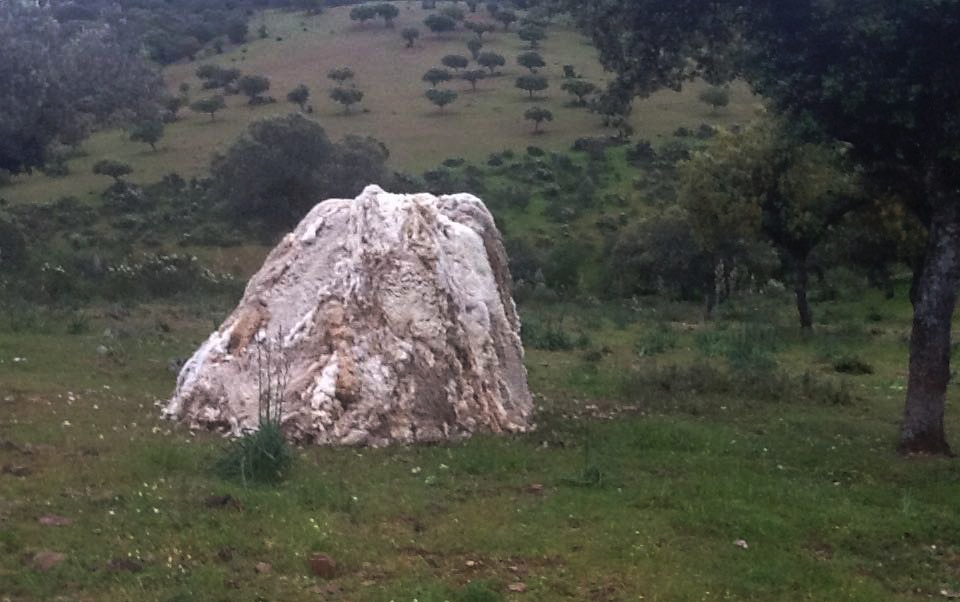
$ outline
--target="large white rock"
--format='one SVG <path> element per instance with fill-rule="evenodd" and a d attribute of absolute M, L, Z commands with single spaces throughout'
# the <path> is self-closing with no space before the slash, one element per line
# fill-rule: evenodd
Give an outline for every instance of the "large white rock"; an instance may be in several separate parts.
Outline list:
<path fill-rule="evenodd" d="M 392 194 L 370 185 L 355 199 L 334 199 L 319 203 L 269 255 L 263 266 L 251 279 L 237 308 L 185 365 L 163 414 L 194 426 L 240 432 L 258 427 L 258 350 L 277 345 L 273 363 L 289 366 L 282 418 L 283 429 L 295 440 L 325 444 L 374 445 L 464 437 L 476 432 L 521 432 L 531 428 L 532 401 L 527 386 L 517 313 L 510 294 L 510 279 L 503 244 L 490 214 L 479 199 L 466 193 L 446 196 Z"/>

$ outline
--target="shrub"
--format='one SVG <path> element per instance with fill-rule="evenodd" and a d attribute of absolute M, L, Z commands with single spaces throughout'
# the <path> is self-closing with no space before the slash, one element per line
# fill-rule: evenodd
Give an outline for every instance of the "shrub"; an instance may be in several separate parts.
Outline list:
<path fill-rule="evenodd" d="M 293 456 L 283 433 L 281 423 L 284 397 L 290 365 L 282 356 L 281 336 L 279 331 L 274 340 L 257 340 L 258 396 L 258 428 L 253 431 L 248 431 L 228 444 L 216 465 L 217 472 L 223 478 L 234 480 L 239 479 L 245 486 L 249 483 L 276 484 L 285 479 L 293 463 Z"/>

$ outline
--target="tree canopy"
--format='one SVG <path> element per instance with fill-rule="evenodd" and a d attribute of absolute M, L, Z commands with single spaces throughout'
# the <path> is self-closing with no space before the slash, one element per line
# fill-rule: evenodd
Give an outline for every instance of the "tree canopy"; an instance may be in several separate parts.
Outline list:
<path fill-rule="evenodd" d="M 660 87 L 676 88 L 696 74 L 716 84 L 734 74 L 741 76 L 804 136 L 843 140 L 874 190 L 895 192 L 929 230 L 925 258 L 915 273 L 912 294 L 914 309 L 907 393 L 899 447 L 902 452 L 950 453 L 943 424 L 947 384 L 950 380 L 951 328 L 960 282 L 960 157 L 960 55 L 960 2 L 949 0 L 915 1 L 891 0 L 800 1 L 756 0 L 714 2 L 707 0 L 600 0 L 588 3 L 568 2 L 592 36 L 605 65 L 618 73 L 618 89 L 646 96 Z"/>
<path fill-rule="evenodd" d="M 259 218 L 271 229 L 287 228 L 294 224 L 315 204 L 324 198 L 337 197 L 353 197 L 370 182 L 383 182 L 387 174 L 385 166 L 388 153 L 384 146 L 371 138 L 348 137 L 339 143 L 332 142 L 321 126 L 299 114 L 290 115 L 256 122 L 250 126 L 246 134 L 223 154 L 214 158 L 211 168 L 213 183 L 210 192 L 212 200 L 224 203 L 233 210 L 238 219 Z"/>
<path fill-rule="evenodd" d="M 0 65 L 0 134 L 0 168 L 15 173 L 42 166 L 46 162 L 49 146 L 69 131 L 72 138 L 82 138 L 88 127 L 103 123 L 119 115 L 130 116 L 154 113 L 164 87 L 159 75 L 135 52 L 124 46 L 116 30 L 105 24 L 78 29 L 61 26 L 47 9 L 24 7 L 19 2 L 0 4 Z"/>

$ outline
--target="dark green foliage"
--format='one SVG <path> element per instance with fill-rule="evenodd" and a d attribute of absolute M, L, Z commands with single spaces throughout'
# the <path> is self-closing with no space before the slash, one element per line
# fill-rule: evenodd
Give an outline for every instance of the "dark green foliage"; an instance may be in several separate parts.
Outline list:
<path fill-rule="evenodd" d="M 115 30 L 105 27 L 60 27 L 47 9 L 29 7 L 29 3 L 14 2 L 0 5 L 0 105 L 0 169 L 17 173 L 41 166 L 46 162 L 48 149 L 62 134 L 70 132 L 71 141 L 79 142 L 93 126 L 105 123 L 121 111 L 127 114 L 144 112 L 162 94 L 163 84 L 157 73 L 136 51 L 125 46 Z"/>
<path fill-rule="evenodd" d="M 381 2 L 373 6 L 376 15 L 384 19 L 386 27 L 393 28 L 393 19 L 399 15 L 399 10 L 396 5 L 390 2 Z"/>
<path fill-rule="evenodd" d="M 529 74 L 520 76 L 516 80 L 515 85 L 516 87 L 528 92 L 531 99 L 534 97 L 534 92 L 542 91 L 548 88 L 549 86 L 547 79 L 542 76 Z"/>
<path fill-rule="evenodd" d="M 833 362 L 833 368 L 835 372 L 854 375 L 863 375 L 874 374 L 874 367 L 857 356 L 852 355 L 844 355 Z"/>
<path fill-rule="evenodd" d="M 457 99 L 458 95 L 454 90 L 431 88 L 426 91 L 425 95 L 431 102 L 439 108 L 441 113 L 443 113 L 445 107 L 453 102 Z"/>
<path fill-rule="evenodd" d="M 458 23 L 464 21 L 465 15 L 462 9 L 455 4 L 449 4 L 444 6 L 440 10 L 440 14 L 449 18 Z"/>
<path fill-rule="evenodd" d="M 476 69 L 466 71 L 460 76 L 465 80 L 469 82 L 473 91 L 476 91 L 478 82 L 486 77 L 486 73 L 482 70 Z"/>
<path fill-rule="evenodd" d="M 708 105 L 715 111 L 719 108 L 726 107 L 729 103 L 730 99 L 729 88 L 721 86 L 710 86 L 704 90 L 698 95 L 698 99 Z"/>
<path fill-rule="evenodd" d="M 537 69 L 544 67 L 546 64 L 542 56 L 537 52 L 533 51 L 530 51 L 519 54 L 517 58 L 517 63 L 526 68 L 532 73 L 536 73 Z"/>
<path fill-rule="evenodd" d="M 347 67 L 342 67 L 338 68 L 334 68 L 328 72 L 327 77 L 335 82 L 338 86 L 342 86 L 345 82 L 353 79 L 355 74 L 351 68 Z"/>
<path fill-rule="evenodd" d="M 130 140 L 135 141 L 143 142 L 150 145 L 151 149 L 156 150 L 156 144 L 163 136 L 165 127 L 162 121 L 154 118 L 138 122 L 133 127 L 130 134 Z"/>
<path fill-rule="evenodd" d="M 475 37 L 468 40 L 466 44 L 468 49 L 471 53 L 471 57 L 476 61 L 478 59 L 480 52 L 483 47 L 483 43 L 480 39 Z"/>
<path fill-rule="evenodd" d="M 524 25 L 518 32 L 518 36 L 520 39 L 529 43 L 531 48 L 535 49 L 539 47 L 539 42 L 547 37 L 544 28 L 534 25 Z"/>
<path fill-rule="evenodd" d="M 198 67 L 195 71 L 195 75 L 203 81 L 202 87 L 205 89 L 211 89 L 222 88 L 238 80 L 242 74 L 237 68 L 226 68 L 213 64 L 205 64 Z"/>
<path fill-rule="evenodd" d="M 534 132 L 539 132 L 541 122 L 546 121 L 553 121 L 553 114 L 548 109 L 541 107 L 531 107 L 524 112 L 524 119 L 535 122 Z"/>
<path fill-rule="evenodd" d="M 196 112 L 208 113 L 212 121 L 215 117 L 215 113 L 219 110 L 224 109 L 226 105 L 224 98 L 220 94 L 215 96 L 198 100 L 190 104 L 190 109 Z"/>
<path fill-rule="evenodd" d="M 517 21 L 518 18 L 516 13 L 511 10 L 501 10 L 496 13 L 495 18 L 503 24 L 504 31 L 508 31 L 511 24 Z"/>
<path fill-rule="evenodd" d="M 275 484 L 284 480 L 292 465 L 293 457 L 279 424 L 271 421 L 261 424 L 257 430 L 243 435 L 230 442 L 216 464 L 216 472 L 224 479 L 241 481 L 245 485 L 249 483 L 260 484 Z"/>
<path fill-rule="evenodd" d="M 456 54 L 449 54 L 442 57 L 441 62 L 445 66 L 455 70 L 465 69 L 469 64 L 469 59 L 464 56 Z"/>
<path fill-rule="evenodd" d="M 401 37 L 407 42 L 406 47 L 410 48 L 414 46 L 415 41 L 419 38 L 420 34 L 419 30 L 414 27 L 405 27 L 401 32 Z"/>
<path fill-rule="evenodd" d="M 636 226 L 625 230 L 620 234 L 606 255 L 604 274 L 604 287 L 609 294 L 621 298 L 637 295 L 663 293 L 687 300 L 700 300 L 711 280 L 712 268 L 707 256 L 700 250 L 690 226 L 681 212 L 669 211 L 664 214 L 647 219 Z"/>
<path fill-rule="evenodd" d="M 349 15 L 351 20 L 358 21 L 363 24 L 368 20 L 374 19 L 377 15 L 377 12 L 374 6 L 370 4 L 361 4 L 351 8 Z"/>
<path fill-rule="evenodd" d="M 599 90 L 596 85 L 585 80 L 579 79 L 572 79 L 564 82 L 561 86 L 561 89 L 577 97 L 577 103 L 582 106 L 586 104 L 585 97 L 595 93 Z"/>
<path fill-rule="evenodd" d="M 248 27 L 245 20 L 237 18 L 228 22 L 225 33 L 230 42 L 234 44 L 241 44 L 245 43 L 248 32 Z"/>
<path fill-rule="evenodd" d="M 0 212 L 0 273 L 12 271 L 24 265 L 27 255 L 26 239 L 22 230 L 16 221 Z"/>
<path fill-rule="evenodd" d="M 433 13 L 424 18 L 424 24 L 434 33 L 444 33 L 453 31 L 456 27 L 456 21 L 447 15 L 441 14 Z"/>
<path fill-rule="evenodd" d="M 251 125 L 247 133 L 223 155 L 216 158 L 211 167 L 213 182 L 209 197 L 226 203 L 238 221 L 253 217 L 263 220 L 268 227 L 279 229 L 294 225 L 319 199 L 335 197 L 352 198 L 366 185 L 372 182 L 384 182 L 386 178 L 385 162 L 389 152 L 381 144 L 369 138 L 348 137 L 338 144 L 330 141 L 322 127 L 298 113 L 283 117 L 260 121 Z"/>
<path fill-rule="evenodd" d="M 434 67 L 430 69 L 423 75 L 422 80 L 431 84 L 431 86 L 436 87 L 439 83 L 448 81 L 452 79 L 451 73 L 446 69 Z"/>
<path fill-rule="evenodd" d="M 351 106 L 361 101 L 364 95 L 363 92 L 353 87 L 349 88 L 337 87 L 330 91 L 330 98 L 336 102 L 343 105 L 345 114 L 349 114 Z"/>
<path fill-rule="evenodd" d="M 244 75 L 238 81 L 238 88 L 244 95 L 248 96 L 248 104 L 259 104 L 262 94 L 270 89 L 270 80 L 266 76 L 258 75 Z"/>
<path fill-rule="evenodd" d="M 124 176 L 129 174 L 133 171 L 132 167 L 128 164 L 117 160 L 103 159 L 94 164 L 92 170 L 93 174 L 109 176 L 118 182 Z"/>
<path fill-rule="evenodd" d="M 492 75 L 497 67 L 505 66 L 506 60 L 504 56 L 494 52 L 486 51 L 480 53 L 477 59 L 478 64 L 488 69 L 491 75 Z"/>
<path fill-rule="evenodd" d="M 287 100 L 292 103 L 297 104 L 301 110 L 304 110 L 305 105 L 309 98 L 310 92 L 308 87 L 304 84 L 300 84 L 287 94 Z"/>
<path fill-rule="evenodd" d="M 480 21 L 468 21 L 464 23 L 464 27 L 474 33 L 477 39 L 482 39 L 482 36 L 486 33 L 492 32 L 495 30 L 495 26 L 491 23 Z"/>

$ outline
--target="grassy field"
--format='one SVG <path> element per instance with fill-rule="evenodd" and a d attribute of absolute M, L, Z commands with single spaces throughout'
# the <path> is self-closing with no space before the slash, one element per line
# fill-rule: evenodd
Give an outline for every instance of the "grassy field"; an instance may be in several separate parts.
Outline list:
<path fill-rule="evenodd" d="M 8 600 L 343 600 L 378 601 L 731 600 L 920 600 L 960 591 L 960 522 L 954 510 L 960 486 L 954 461 L 897 457 L 893 451 L 904 380 L 903 361 L 909 309 L 905 301 L 869 296 L 819 306 L 827 316 L 813 340 L 797 336 L 787 298 L 759 300 L 754 317 L 730 317 L 705 328 L 694 306 L 645 304 L 642 310 L 609 307 L 581 308 L 563 327 L 589 334 L 587 347 L 558 353 L 528 348 L 527 361 L 537 406 L 538 431 L 528 435 L 425 447 L 298 450 L 293 475 L 275 489 L 220 480 L 211 468 L 223 441 L 160 420 L 154 401 L 167 397 L 175 381 L 167 360 L 190 352 L 208 331 L 221 308 L 192 302 L 146 306 L 122 315 L 107 307 L 76 313 L 13 315 L 0 332 L 0 467 L 0 591 Z M 709 344 L 752 324 L 774 343 L 777 380 L 771 374 L 726 391 Z M 846 353 L 872 365 L 874 373 L 856 376 L 834 373 L 832 359 Z M 313 576 L 306 559 L 314 552 L 329 554 L 339 566 L 333 579 Z M 62 562 L 44 571 L 37 567 L 44 551 L 62 553 Z M 541 319 L 559 307 L 527 306 L 525 320 Z M 948 430 L 956 434 L 960 420 L 949 414 Z M 816 383 L 811 397 L 795 386 Z"/>
<path fill-rule="evenodd" d="M 576 137 L 603 134 L 596 116 L 569 104 L 559 87 L 562 64 L 571 64 L 593 82 L 605 77 L 585 39 L 559 24 L 542 45 L 551 86 L 539 101 L 556 115 L 536 137 L 521 113 L 532 104 L 513 85 L 521 43 L 515 34 L 493 33 L 486 46 L 509 57 L 502 76 L 480 82 L 477 93 L 454 81 L 461 97 L 441 116 L 423 96 L 422 73 L 450 52 L 467 54 L 463 31 L 440 39 L 427 34 L 406 50 L 399 30 L 424 19 L 418 3 L 406 3 L 393 29 L 349 22 L 347 9 L 333 9 L 318 17 L 273 12 L 253 18 L 251 32 L 263 22 L 271 35 L 207 59 L 271 77 L 278 104 L 250 108 L 239 96 L 214 120 L 185 110 L 154 152 L 117 130 L 94 135 L 66 177 L 20 176 L 0 194 L 14 203 L 35 203 L 73 194 L 78 206 L 18 207 L 44 219 L 42 260 L 62 261 L 66 270 L 37 276 L 81 285 L 47 301 L 0 299 L 0 602 L 191 601 L 495 602 L 744 600 L 760 602 L 922 600 L 960 598 L 960 474 L 953 459 L 901 458 L 894 451 L 904 394 L 911 311 L 903 276 L 892 299 L 832 272 L 811 287 L 816 330 L 800 335 L 789 290 L 772 285 L 761 294 L 740 290 L 705 323 L 699 305 L 650 296 L 611 302 L 518 285 L 529 381 L 535 399 L 537 430 L 527 435 L 385 449 L 298 449 L 290 478 L 274 487 L 223 480 L 214 467 L 226 444 L 221 437 L 160 420 L 158 404 L 174 390 L 176 358 L 187 357 L 232 308 L 239 284 L 258 266 L 268 247 L 260 241 L 200 244 L 196 235 L 205 225 L 229 238 L 231 223 L 190 224 L 195 198 L 157 195 L 144 208 L 110 208 L 100 197 L 110 180 L 90 174 L 91 164 L 105 156 L 131 162 L 134 182 L 153 182 L 170 172 L 202 177 L 213 152 L 224 149 L 254 120 L 292 110 L 283 96 L 301 81 L 312 89 L 313 117 L 333 136 L 370 133 L 390 146 L 394 168 L 418 172 L 454 155 L 476 162 L 440 171 L 465 188 L 472 178 L 507 237 L 525 241 L 545 257 L 556 248 L 577 244 L 582 290 L 596 293 L 603 246 L 671 203 L 675 160 L 667 155 L 700 143 L 694 136 L 672 136 L 676 128 L 743 123 L 753 116 L 757 102 L 744 88 L 734 85 L 730 107 L 714 113 L 696 98 L 698 86 L 636 102 L 631 118 L 637 137 L 656 142 L 657 160 L 630 162 L 627 147 L 608 150 L 605 159 L 526 152 L 527 145 L 565 151 Z M 107 248 L 125 261 L 140 262 L 139 253 L 196 253 L 213 271 L 234 273 L 237 281 L 217 288 L 184 272 L 168 296 L 83 297 L 110 279 L 80 275 L 75 257 L 96 257 Z M 327 98 L 329 68 L 352 66 L 367 109 L 347 116 Z M 193 99 L 201 97 L 194 71 L 203 60 L 166 69 L 171 90 L 188 81 Z M 313 553 L 329 554 L 338 565 L 330 577 L 316 576 L 307 563 Z M 948 407 L 947 433 L 960 433 L 960 416 Z M 591 198 L 583 199 L 577 189 L 588 178 L 597 184 Z M 130 282 L 148 290 L 172 288 L 144 278 Z M 486 166 L 487 155 L 507 148 L 500 166 Z"/>
<path fill-rule="evenodd" d="M 347 7 L 332 9 L 321 15 L 309 17 L 293 13 L 267 13 L 253 22 L 252 32 L 262 20 L 271 34 L 219 55 L 166 68 L 165 76 L 173 92 L 185 81 L 191 85 L 191 101 L 205 96 L 193 74 L 199 63 L 212 62 L 241 69 L 243 73 L 268 75 L 277 104 L 249 108 L 243 96 L 227 96 L 228 109 L 217 114 L 216 119 L 184 109 L 178 122 L 169 125 L 156 153 L 142 143 L 129 141 L 127 133 L 116 129 L 96 134 L 83 144 L 86 156 L 69 161 L 71 175 L 55 179 L 39 174 L 18 177 L 0 194 L 12 202 L 38 202 L 69 195 L 92 200 L 110 183 L 108 178 L 91 174 L 92 165 L 103 157 L 124 160 L 134 167 L 131 182 L 152 182 L 173 171 L 188 178 L 206 173 L 212 153 L 226 148 L 252 121 L 296 110 L 285 98 L 287 92 L 302 82 L 311 89 L 312 116 L 336 139 L 348 133 L 372 135 L 390 148 L 393 167 L 417 172 L 455 155 L 479 162 L 492 152 L 535 144 L 547 149 L 566 149 L 577 137 L 598 135 L 599 118 L 583 108 L 570 106 L 570 96 L 560 89 L 563 64 L 570 64 L 587 79 L 600 84 L 608 77 L 597 62 L 595 50 L 576 32 L 560 23 L 551 27 L 540 51 L 548 65 L 540 72 L 548 77 L 551 87 L 532 102 L 513 82 L 525 69 L 516 64 L 515 57 L 527 47 L 513 32 L 497 31 L 484 37 L 486 50 L 498 52 L 508 59 L 501 75 L 481 81 L 475 94 L 463 80 L 448 84 L 461 95 L 442 115 L 424 96 L 423 73 L 450 52 L 470 56 L 464 42 L 474 34 L 463 30 L 444 36 L 433 36 L 421 22 L 427 13 L 413 2 L 404 4 L 392 30 L 378 22 L 361 26 L 349 19 Z M 670 135 L 678 126 L 695 127 L 704 122 L 721 126 L 749 121 L 759 105 L 743 85 L 733 85 L 730 105 L 716 113 L 696 98 L 703 84 L 693 83 L 681 93 L 663 92 L 636 102 L 630 119 L 638 137 L 656 140 Z M 360 109 L 348 115 L 326 95 L 334 83 L 325 76 L 331 68 L 349 66 L 356 72 L 355 84 L 365 93 Z M 532 123 L 523 119 L 523 112 L 533 104 L 548 107 L 555 116 L 540 135 L 532 135 Z M 409 50 L 398 32 L 410 25 L 420 27 L 422 38 Z"/>

